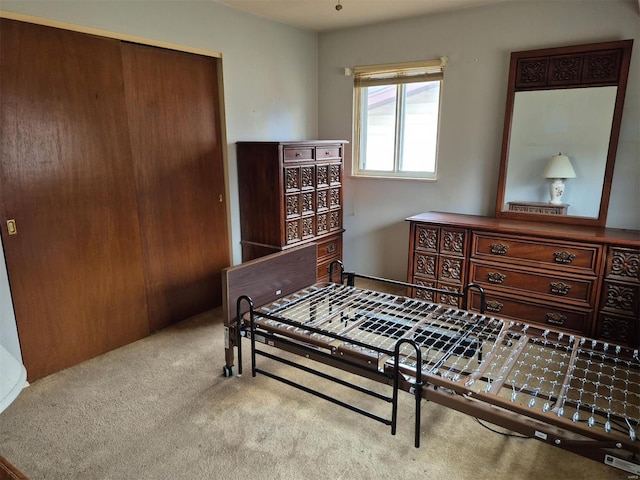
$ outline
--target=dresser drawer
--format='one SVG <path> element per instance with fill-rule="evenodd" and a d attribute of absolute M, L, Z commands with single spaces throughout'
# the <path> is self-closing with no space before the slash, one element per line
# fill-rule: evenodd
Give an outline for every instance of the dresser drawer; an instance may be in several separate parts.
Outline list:
<path fill-rule="evenodd" d="M 312 147 L 306 147 L 304 148 L 284 148 L 283 156 L 285 162 L 294 161 L 305 161 L 314 160 L 315 149 Z"/>
<path fill-rule="evenodd" d="M 317 252 L 318 261 L 336 258 L 341 258 L 342 252 L 342 244 L 341 237 L 339 236 L 337 237 L 333 237 L 330 239 L 323 241 L 317 243 L 318 247 Z"/>
<path fill-rule="evenodd" d="M 640 284 L 636 284 L 630 283 L 605 280 L 602 290 L 600 309 L 604 312 L 612 313 L 622 315 L 626 315 L 638 319 L 640 311 Z"/>
<path fill-rule="evenodd" d="M 640 344 L 640 326 L 637 318 L 605 313 L 600 313 L 598 319 L 598 324 L 596 334 L 596 338 L 627 346 L 633 348 L 637 348 Z"/>
<path fill-rule="evenodd" d="M 341 147 L 337 146 L 329 146 L 325 147 L 319 146 L 316 149 L 316 159 L 319 160 L 326 159 L 341 158 Z"/>
<path fill-rule="evenodd" d="M 438 260 L 438 256 L 435 254 L 418 253 L 416 252 L 413 257 L 413 271 L 414 275 L 429 279 L 437 279 Z"/>
<path fill-rule="evenodd" d="M 581 244 L 566 242 L 558 243 L 545 239 L 530 239 L 522 237 L 506 235 L 495 235 L 483 233 L 473 233 L 471 257 L 487 261 L 500 259 L 500 261 L 525 265 L 530 265 L 538 268 L 545 267 L 567 272 L 571 271 L 575 273 L 598 275 L 600 270 L 599 261 L 601 257 L 602 247 L 594 244 Z"/>
<path fill-rule="evenodd" d="M 333 258 L 327 258 L 321 261 L 319 259 L 317 266 L 317 276 L 318 282 L 325 282 L 330 280 L 329 272 L 330 264 L 336 260 L 340 260 L 340 256 L 336 256 Z M 338 264 L 335 264 L 333 268 L 333 282 L 340 282 L 340 268 Z"/>
<path fill-rule="evenodd" d="M 461 285 L 466 277 L 465 274 L 466 269 L 465 268 L 466 263 L 463 258 L 441 255 L 438 260 L 438 278 L 442 281 Z"/>
<path fill-rule="evenodd" d="M 589 309 L 569 308 L 565 306 L 549 305 L 542 303 L 535 303 L 530 300 L 494 294 L 486 291 L 486 315 L 513 319 L 526 323 L 531 323 L 588 335 L 591 325 L 593 310 Z M 476 291 L 471 291 L 471 310 L 480 311 L 480 296 Z"/>
<path fill-rule="evenodd" d="M 412 288 L 410 294 L 410 296 L 433 303 L 437 303 L 441 304 L 454 306 L 458 308 L 462 308 L 462 298 L 456 295 L 448 295 L 445 293 L 433 292 L 431 291 Z M 442 282 L 438 282 L 414 278 L 413 284 L 425 287 L 434 288 L 439 290 L 460 293 L 462 290 L 462 286 L 449 284 Z"/>
<path fill-rule="evenodd" d="M 467 245 L 468 233 L 465 229 L 416 224 L 414 234 L 414 247 L 416 251 L 423 252 L 431 252 L 464 257 Z"/>
<path fill-rule="evenodd" d="M 435 226 L 416 224 L 414 234 L 414 247 L 417 252 L 429 252 L 436 253 L 438 252 L 439 236 L 439 228 Z"/>
<path fill-rule="evenodd" d="M 640 251 L 637 249 L 631 249 L 616 247 L 610 247 L 607 258 L 605 276 L 608 279 L 616 280 L 640 284 Z"/>
<path fill-rule="evenodd" d="M 342 236 L 339 235 L 317 242 L 317 275 L 318 281 L 329 281 L 329 266 L 333 261 L 342 259 Z M 335 264 L 333 277 L 334 282 L 339 280 L 340 270 L 339 266 Z"/>
<path fill-rule="evenodd" d="M 558 302 L 567 302 L 589 308 L 595 303 L 595 294 L 598 280 L 594 277 L 574 277 L 519 268 L 497 263 L 490 264 L 471 261 L 470 282 L 479 284 L 485 288 L 502 291 L 507 291 L 517 295 L 521 294 L 547 297 L 549 301 Z"/>

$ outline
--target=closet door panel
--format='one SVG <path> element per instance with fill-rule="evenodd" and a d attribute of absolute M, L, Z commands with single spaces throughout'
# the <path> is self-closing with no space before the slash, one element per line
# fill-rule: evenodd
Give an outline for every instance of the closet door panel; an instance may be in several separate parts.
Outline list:
<path fill-rule="evenodd" d="M 221 269 L 229 265 L 220 117 L 215 59 L 191 54 L 132 44 L 122 44 L 123 61 L 129 124 L 138 195 L 138 203 L 146 277 L 150 324 L 152 329 L 160 328 L 221 304 Z"/>
<path fill-rule="evenodd" d="M 148 334 L 148 328 L 142 257 L 136 206 L 135 187 L 129 142 L 119 45 L 116 41 L 1 18 L 0 31 L 0 199 L 2 219 L 2 236 L 22 352 L 29 379 L 34 380 L 140 338 Z M 6 222 L 15 218 L 17 233 L 9 235 Z"/>

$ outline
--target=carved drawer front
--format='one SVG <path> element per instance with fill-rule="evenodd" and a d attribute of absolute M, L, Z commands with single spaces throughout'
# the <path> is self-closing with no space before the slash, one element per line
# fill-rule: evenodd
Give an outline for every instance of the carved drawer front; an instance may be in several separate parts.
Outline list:
<path fill-rule="evenodd" d="M 328 187 L 330 183 L 330 165 L 326 164 L 316 166 L 316 188 Z"/>
<path fill-rule="evenodd" d="M 413 297 L 430 302 L 454 306 L 458 308 L 462 307 L 460 298 L 456 296 L 413 288 L 411 294 Z M 417 278 L 412 282 L 416 285 L 448 291 L 455 292 L 461 292 L 461 286 L 447 284 L 447 283 L 423 280 Z"/>
<path fill-rule="evenodd" d="M 467 231 L 463 229 L 459 229 L 446 227 L 442 227 L 440 231 L 440 239 L 439 252 L 445 254 L 449 255 L 464 256 L 466 251 L 466 247 Z"/>
<path fill-rule="evenodd" d="M 285 162 L 296 161 L 305 161 L 314 160 L 315 150 L 313 147 L 304 147 L 302 148 L 284 148 L 283 157 Z"/>
<path fill-rule="evenodd" d="M 284 172 L 285 192 L 289 193 L 294 192 L 300 191 L 301 187 L 301 172 L 300 167 L 285 167 Z"/>
<path fill-rule="evenodd" d="M 637 348 L 640 344 L 640 327 L 637 318 L 626 317 L 603 313 L 600 313 L 598 321 L 597 334 L 597 338 L 603 340 L 619 344 L 626 345 L 632 348 Z"/>
<path fill-rule="evenodd" d="M 313 216 L 302 217 L 302 238 L 306 240 L 314 237 L 316 232 L 315 223 L 315 217 Z"/>
<path fill-rule="evenodd" d="M 426 225 L 416 224 L 415 231 L 415 236 L 414 243 L 416 251 L 438 252 L 439 240 L 439 228 L 434 226 Z"/>
<path fill-rule="evenodd" d="M 431 302 L 435 302 L 435 293 L 427 291 L 413 288 L 411 291 L 410 296 Z M 432 288 L 436 288 L 436 281 L 425 280 L 415 277 L 409 282 L 420 286 Z"/>
<path fill-rule="evenodd" d="M 341 210 L 330 211 L 328 218 L 329 220 L 329 231 L 334 232 L 342 229 L 342 219 Z"/>
<path fill-rule="evenodd" d="M 319 211 L 327 210 L 329 207 L 329 190 L 325 188 L 326 189 L 318 190 L 316 192 L 316 210 Z"/>
<path fill-rule="evenodd" d="M 293 218 L 301 215 L 302 210 L 301 199 L 301 195 L 297 194 L 290 194 L 285 196 L 286 208 L 286 218 Z"/>
<path fill-rule="evenodd" d="M 430 254 L 416 253 L 414 256 L 414 274 L 421 277 L 430 278 L 435 280 L 437 277 L 438 259 L 437 255 Z"/>
<path fill-rule="evenodd" d="M 442 281 L 458 284 L 462 284 L 465 278 L 465 258 L 447 256 L 441 255 L 438 260 L 438 278 Z"/>
<path fill-rule="evenodd" d="M 323 159 L 336 158 L 341 158 L 341 147 L 337 146 L 317 146 L 316 149 L 316 158 L 319 160 Z"/>
<path fill-rule="evenodd" d="M 301 194 L 302 204 L 302 215 L 311 214 L 315 212 L 315 197 L 314 192 L 305 192 Z"/>
<path fill-rule="evenodd" d="M 501 317 L 513 319 L 527 323 L 537 324 L 552 328 L 571 331 L 587 335 L 591 324 L 593 310 L 587 309 L 572 309 L 565 306 L 549 305 L 542 303 L 535 303 L 527 299 L 497 295 L 487 292 L 485 314 L 489 316 Z M 471 291 L 471 310 L 480 311 L 480 296 L 476 291 Z"/>
<path fill-rule="evenodd" d="M 474 233 L 472 244 L 472 257 L 489 261 L 494 261 L 499 258 L 501 262 L 514 263 L 536 267 L 544 266 L 562 271 L 583 274 L 598 275 L 599 262 L 602 246 L 593 244 L 562 243 L 544 239 L 529 239 L 522 237 L 503 235 L 494 235 L 482 233 Z"/>
<path fill-rule="evenodd" d="M 601 297 L 601 303 L 600 307 L 601 311 L 611 313 L 622 315 L 627 315 L 638 319 L 638 315 L 640 311 L 640 284 L 634 284 L 605 280 L 603 286 Z"/>
<path fill-rule="evenodd" d="M 487 264 L 471 261 L 470 281 L 479 284 L 484 288 L 496 291 L 506 291 L 515 294 L 532 295 L 537 297 L 542 296 L 547 297 L 550 301 L 567 302 L 587 307 L 593 305 L 596 286 L 596 277 L 572 277 L 514 268 L 499 263 Z"/>
<path fill-rule="evenodd" d="M 331 164 L 329 168 L 329 179 L 330 185 L 340 185 L 342 178 L 342 164 Z"/>
<path fill-rule="evenodd" d="M 296 219 L 294 220 L 288 220 L 285 222 L 286 226 L 286 244 L 289 245 L 301 241 L 303 233 L 301 219 Z"/>
<path fill-rule="evenodd" d="M 318 213 L 316 216 L 316 235 L 323 235 L 329 232 L 329 213 Z"/>
<path fill-rule="evenodd" d="M 303 190 L 307 190 L 315 188 L 315 168 L 312 164 L 308 166 L 301 166 L 301 186 Z"/>
<path fill-rule="evenodd" d="M 332 209 L 340 208 L 341 204 L 341 188 L 339 187 L 333 187 L 329 189 L 328 199 L 329 201 L 329 208 Z"/>
<path fill-rule="evenodd" d="M 624 281 L 636 283 L 640 283 L 640 251 L 631 249 L 616 247 L 611 247 L 608 254 L 607 259 L 605 277 L 608 279 Z"/>

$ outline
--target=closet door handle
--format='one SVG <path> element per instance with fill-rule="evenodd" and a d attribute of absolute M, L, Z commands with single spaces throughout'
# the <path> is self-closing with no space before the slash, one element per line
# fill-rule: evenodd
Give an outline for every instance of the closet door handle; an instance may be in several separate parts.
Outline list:
<path fill-rule="evenodd" d="M 16 235 L 17 233 L 17 228 L 15 219 L 10 219 L 6 221 L 8 234 L 11 235 Z"/>

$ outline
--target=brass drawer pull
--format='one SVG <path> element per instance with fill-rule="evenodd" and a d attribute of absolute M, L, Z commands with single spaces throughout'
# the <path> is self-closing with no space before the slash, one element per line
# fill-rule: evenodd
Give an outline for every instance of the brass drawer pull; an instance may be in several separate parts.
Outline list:
<path fill-rule="evenodd" d="M 505 304 L 503 304 L 499 302 L 490 300 L 486 302 L 486 310 L 488 311 L 497 313 L 501 311 L 504 305 Z"/>
<path fill-rule="evenodd" d="M 333 244 L 329 244 L 326 248 L 326 252 L 329 253 L 333 253 L 335 250 L 335 245 Z"/>
<path fill-rule="evenodd" d="M 546 316 L 547 323 L 560 326 L 564 325 L 564 324 L 567 319 L 567 317 L 559 313 L 547 313 Z"/>
<path fill-rule="evenodd" d="M 488 276 L 488 281 L 491 283 L 498 284 L 502 284 L 506 278 L 506 275 L 498 272 L 489 272 L 487 276 Z"/>
<path fill-rule="evenodd" d="M 490 247 L 490 253 L 498 255 L 502 255 L 506 254 L 510 246 L 499 243 L 495 243 L 497 244 L 491 244 Z"/>
<path fill-rule="evenodd" d="M 576 255 L 567 251 L 563 251 L 559 252 L 554 252 L 554 259 L 556 263 L 570 264 L 575 259 Z"/>
<path fill-rule="evenodd" d="M 552 282 L 551 284 L 550 282 L 550 287 L 551 293 L 553 293 L 559 295 L 567 295 L 571 289 L 571 285 L 566 284 L 562 282 Z"/>

